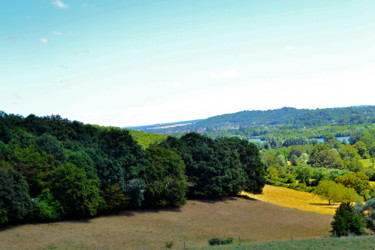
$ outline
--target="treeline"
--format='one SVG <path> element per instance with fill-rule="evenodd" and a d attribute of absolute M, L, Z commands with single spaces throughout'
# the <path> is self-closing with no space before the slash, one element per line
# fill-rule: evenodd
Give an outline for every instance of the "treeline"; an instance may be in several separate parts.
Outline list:
<path fill-rule="evenodd" d="M 286 107 L 279 109 L 263 111 L 243 111 L 235 113 L 216 116 L 195 123 L 191 125 L 173 128 L 163 129 L 152 129 L 156 133 L 184 133 L 189 131 L 193 131 L 201 133 L 209 132 L 214 137 L 222 137 L 222 131 L 228 132 L 242 129 L 242 135 L 248 137 L 253 136 L 257 136 L 256 129 L 262 130 L 262 127 L 267 126 L 275 127 L 282 126 L 289 126 L 294 128 L 298 128 L 320 126 L 336 126 L 359 125 L 367 123 L 373 123 L 375 120 L 375 106 L 364 106 L 362 107 L 332 108 L 310 110 L 308 109 L 299 109 Z"/>
<path fill-rule="evenodd" d="M 117 212 L 126 209 L 147 206 L 178 206 L 184 204 L 187 197 L 198 197 L 213 198 L 237 194 L 241 189 L 260 194 L 265 183 L 265 169 L 256 146 L 238 138 L 231 138 L 215 140 L 196 134 L 187 134 L 179 139 L 170 137 L 157 145 L 155 144 L 145 149 L 138 144 L 127 130 L 117 128 L 88 125 L 75 121 L 70 121 L 59 116 L 38 117 L 33 115 L 25 117 L 0 112 L 0 224 L 13 223 L 50 221 L 68 218 L 79 218 Z"/>

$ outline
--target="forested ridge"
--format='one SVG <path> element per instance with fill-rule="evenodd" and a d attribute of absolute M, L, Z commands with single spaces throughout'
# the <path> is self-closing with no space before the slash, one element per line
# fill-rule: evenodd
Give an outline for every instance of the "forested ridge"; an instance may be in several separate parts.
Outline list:
<path fill-rule="evenodd" d="M 195 133 L 187 134 L 179 138 L 170 137 L 162 138 L 156 136 L 146 137 L 141 134 L 133 132 L 144 142 L 142 146 L 135 141 L 128 130 L 112 127 L 101 127 L 64 119 L 57 115 L 42 117 L 31 115 L 27 117 L 0 112 L 0 224 L 52 221 L 68 218 L 81 218 L 117 212 L 125 209 L 149 206 L 178 206 L 184 204 L 187 198 L 192 197 L 217 198 L 223 196 L 234 195 L 243 190 L 259 194 L 265 184 L 265 167 L 261 160 L 258 148 L 245 140 L 235 138 L 211 139 Z"/>
<path fill-rule="evenodd" d="M 319 126 L 337 126 L 358 125 L 366 123 L 373 123 L 375 120 L 375 106 L 359 106 L 357 107 L 336 108 L 314 109 L 299 109 L 288 107 L 278 109 L 262 111 L 261 110 L 243 111 L 230 114 L 219 115 L 195 122 L 190 125 L 171 128 L 158 129 L 150 127 L 139 127 L 138 129 L 145 131 L 165 134 L 180 133 L 184 133 L 192 131 L 203 133 L 209 132 L 217 136 L 223 129 L 227 133 L 231 130 L 253 130 L 254 127 L 275 126 L 284 126 L 296 128 Z M 250 137 L 252 133 L 246 132 L 242 135 Z"/>

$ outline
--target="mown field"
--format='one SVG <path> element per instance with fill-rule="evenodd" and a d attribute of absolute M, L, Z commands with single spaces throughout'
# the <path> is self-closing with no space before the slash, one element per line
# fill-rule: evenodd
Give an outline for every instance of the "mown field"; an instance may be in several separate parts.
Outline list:
<path fill-rule="evenodd" d="M 339 250 L 344 249 L 375 249 L 375 236 L 369 235 L 371 236 L 342 237 L 340 238 L 326 237 L 318 239 L 308 239 L 296 240 L 292 241 L 290 240 L 286 241 L 270 242 L 253 243 L 249 244 L 243 244 L 239 247 L 239 241 L 234 244 L 225 246 L 196 248 L 200 250 L 209 249 L 221 250 L 228 249 L 226 250 L 235 249 L 243 249 L 266 250 L 291 249 L 309 249 L 313 250 L 330 249 L 330 250 L 335 249 Z"/>
<path fill-rule="evenodd" d="M 111 249 L 138 248 L 159 249 L 164 247 L 166 242 L 173 241 L 176 248 L 182 248 L 185 240 L 186 247 L 208 246 L 208 239 L 215 237 L 223 238 L 230 237 L 237 239 L 241 237 L 243 243 L 268 241 L 289 240 L 292 233 L 294 239 L 309 238 L 328 236 L 332 219 L 332 215 L 317 214 L 284 207 L 247 198 L 228 198 L 214 201 L 195 200 L 189 201 L 184 207 L 173 209 L 153 209 L 133 211 L 127 211 L 115 216 L 105 216 L 88 220 L 68 221 L 44 224 L 24 225 L 0 230 L 0 249 Z"/>
<path fill-rule="evenodd" d="M 340 205 L 338 204 L 329 205 L 327 200 L 324 200 L 315 195 L 311 193 L 303 192 L 298 191 L 282 187 L 278 187 L 269 185 L 266 185 L 263 190 L 263 194 L 259 195 L 250 194 L 242 191 L 242 195 L 258 200 L 286 207 L 317 213 L 334 215 L 337 208 Z"/>

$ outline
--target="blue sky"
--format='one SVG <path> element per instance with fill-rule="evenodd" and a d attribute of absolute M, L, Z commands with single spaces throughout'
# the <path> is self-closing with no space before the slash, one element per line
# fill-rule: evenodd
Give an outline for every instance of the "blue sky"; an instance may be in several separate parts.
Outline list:
<path fill-rule="evenodd" d="M 245 0 L 134 1 L 102 0 L 4 0 L 0 9 L 0 111 L 26 116 L 32 113 L 40 116 L 58 114 L 69 119 L 95 124 L 117 126 L 132 126 L 195 119 L 245 110 L 264 110 L 284 107 L 311 108 L 338 107 L 358 105 L 374 105 L 375 81 L 375 0 L 269 0 L 259 1 Z"/>

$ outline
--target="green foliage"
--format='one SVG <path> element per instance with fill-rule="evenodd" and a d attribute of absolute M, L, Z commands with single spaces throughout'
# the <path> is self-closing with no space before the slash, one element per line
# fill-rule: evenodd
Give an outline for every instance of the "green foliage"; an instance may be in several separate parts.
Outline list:
<path fill-rule="evenodd" d="M 222 239 L 218 238 L 213 238 L 209 240 L 208 239 L 209 245 L 219 245 L 232 244 L 233 242 L 233 238 Z"/>
<path fill-rule="evenodd" d="M 131 197 L 132 204 L 135 206 L 136 206 L 140 207 L 144 198 L 144 193 L 146 186 L 146 184 L 144 180 L 142 179 L 135 178 L 128 181 L 127 182 L 125 188 L 125 193 Z"/>
<path fill-rule="evenodd" d="M 8 161 L 10 159 L 12 152 L 6 144 L 1 141 L 0 142 L 0 161 Z"/>
<path fill-rule="evenodd" d="M 338 154 L 337 154 L 332 150 L 330 150 L 328 146 L 324 144 L 317 144 L 313 149 L 313 150 L 310 156 L 310 161 L 308 162 L 312 165 L 310 166 L 317 168 L 322 167 L 329 168 L 342 169 L 345 167 L 344 166 L 343 162 Z"/>
<path fill-rule="evenodd" d="M 51 177 L 55 168 L 53 156 L 49 155 L 38 147 L 34 145 L 22 148 L 17 145 L 13 146 L 13 153 L 12 158 L 10 162 L 14 169 L 23 175 L 29 186 L 31 196 L 36 197 L 40 194 L 45 187 L 47 182 Z"/>
<path fill-rule="evenodd" d="M 367 153 L 367 148 L 365 143 L 361 141 L 357 141 L 353 146 L 356 150 L 357 148 L 358 154 L 362 157 L 364 157 L 368 152 Z"/>
<path fill-rule="evenodd" d="M 185 164 L 179 155 L 172 151 L 159 146 L 152 146 L 147 149 L 151 156 L 151 166 L 144 172 L 143 179 L 145 180 L 147 188 L 144 194 L 147 204 L 158 206 L 173 205 L 178 206 L 186 203 L 185 195 L 187 188 L 187 178 L 185 174 Z"/>
<path fill-rule="evenodd" d="M 71 151 L 67 152 L 67 156 L 66 161 L 71 163 L 75 165 L 79 168 L 85 170 L 86 174 L 89 179 L 98 179 L 97 171 L 95 167 L 95 163 L 94 162 L 86 152 L 79 150 L 81 151 Z"/>
<path fill-rule="evenodd" d="M 102 197 L 103 197 L 105 201 L 104 210 L 106 212 L 118 212 L 124 209 L 129 205 L 130 201 L 130 197 L 126 196 L 125 195 L 121 187 L 118 183 L 112 185 L 103 192 Z"/>
<path fill-rule="evenodd" d="M 364 170 L 364 168 L 363 163 L 356 158 L 353 159 L 349 162 L 345 162 L 345 168 L 349 170 L 349 171 L 356 172 L 360 172 Z"/>
<path fill-rule="evenodd" d="M 248 141 L 235 138 L 223 138 L 219 140 L 214 140 L 194 133 L 184 135 L 179 139 L 169 137 L 166 141 L 161 144 L 164 147 L 172 150 L 179 154 L 185 163 L 189 184 L 188 191 L 188 196 L 215 197 L 234 195 L 243 190 L 260 194 L 265 183 L 265 172 L 264 165 L 261 161 L 258 148 L 253 144 L 246 142 Z"/>
<path fill-rule="evenodd" d="M 315 190 L 315 194 L 319 195 L 320 197 L 329 201 L 329 204 L 331 204 L 331 201 L 336 202 L 352 202 L 357 200 L 361 198 L 359 196 L 353 188 L 348 188 L 344 186 L 341 184 L 335 183 L 334 181 L 324 180 L 326 181 L 321 181 Z"/>
<path fill-rule="evenodd" d="M 346 236 L 350 234 L 352 234 L 359 235 L 364 234 L 365 223 L 365 219 L 360 215 L 356 213 L 351 205 L 347 202 L 348 203 L 342 203 L 336 211 L 333 222 L 331 223 L 332 227 L 332 231 L 333 235 L 340 236 Z"/>
<path fill-rule="evenodd" d="M 2 210 L 1 215 L 1 219 L 3 222 L 7 221 L 11 222 L 20 221 L 26 217 L 31 207 L 31 202 L 30 197 L 28 193 L 28 187 L 26 182 L 20 174 L 14 170 L 9 168 L 7 169 L 0 166 L 0 210 Z"/>
<path fill-rule="evenodd" d="M 2 208 L 1 208 L 0 211 L 0 225 L 5 224 L 7 221 L 8 223 L 7 210 Z"/>
<path fill-rule="evenodd" d="M 61 142 L 57 140 L 54 136 L 46 134 L 44 134 L 39 137 L 36 140 L 37 145 L 48 154 L 53 155 L 56 164 L 62 164 L 64 163 L 66 158 L 63 146 Z"/>
<path fill-rule="evenodd" d="M 355 211 L 359 214 L 365 217 L 366 221 L 366 227 L 374 232 L 375 232 L 375 198 L 373 198 L 368 200 L 367 200 L 365 204 L 364 204 L 361 202 L 356 204 L 354 208 Z"/>
<path fill-rule="evenodd" d="M 31 217 L 32 217 L 31 220 L 36 221 L 54 221 L 60 219 L 61 217 L 62 208 L 60 202 L 56 201 L 53 196 L 48 189 L 45 189 L 40 196 L 38 196 L 37 200 L 36 198 L 33 204 L 33 209 Z"/>
<path fill-rule="evenodd" d="M 288 165 L 287 164 L 284 156 L 282 155 L 278 155 L 277 158 L 279 161 L 279 165 L 284 167 Z"/>
<path fill-rule="evenodd" d="M 11 130 L 7 127 L 1 119 L 0 120 L 0 141 L 2 141 L 6 143 L 7 143 L 11 140 L 12 136 Z M 0 116 L 1 118 L 4 114 L 4 113 L 0 111 Z"/>
<path fill-rule="evenodd" d="M 170 249 L 173 247 L 174 241 L 168 241 L 170 242 L 165 242 L 165 248 Z"/>
<path fill-rule="evenodd" d="M 306 184 L 310 184 L 310 180 L 313 176 L 314 169 L 310 166 L 306 164 L 303 164 L 295 168 L 294 172 L 296 176 L 296 180 L 298 180 Z"/>
<path fill-rule="evenodd" d="M 61 205 L 63 215 L 70 217 L 88 217 L 96 215 L 98 207 L 102 201 L 101 197 L 99 195 L 99 182 L 96 180 L 89 180 L 86 175 L 84 170 L 78 168 L 73 164 L 69 163 L 64 166 L 60 166 L 57 170 L 55 175 L 51 183 L 51 193 Z"/>
<path fill-rule="evenodd" d="M 370 187 L 369 177 L 364 174 L 365 173 L 360 172 L 356 173 L 350 173 L 338 177 L 334 180 L 338 183 L 340 183 L 346 187 L 355 189 L 357 193 L 360 193 L 366 189 L 369 189 Z"/>
<path fill-rule="evenodd" d="M 358 150 L 356 148 L 349 144 L 346 144 L 346 145 L 339 149 L 338 151 L 341 157 L 344 161 L 350 161 L 361 156 L 358 154 Z"/>
<path fill-rule="evenodd" d="M 166 140 L 167 136 L 165 135 L 149 133 L 146 133 L 142 131 L 134 130 L 129 130 L 130 135 L 131 135 L 138 144 L 142 146 L 142 148 L 148 148 L 149 146 L 158 144 L 165 140 Z"/>

